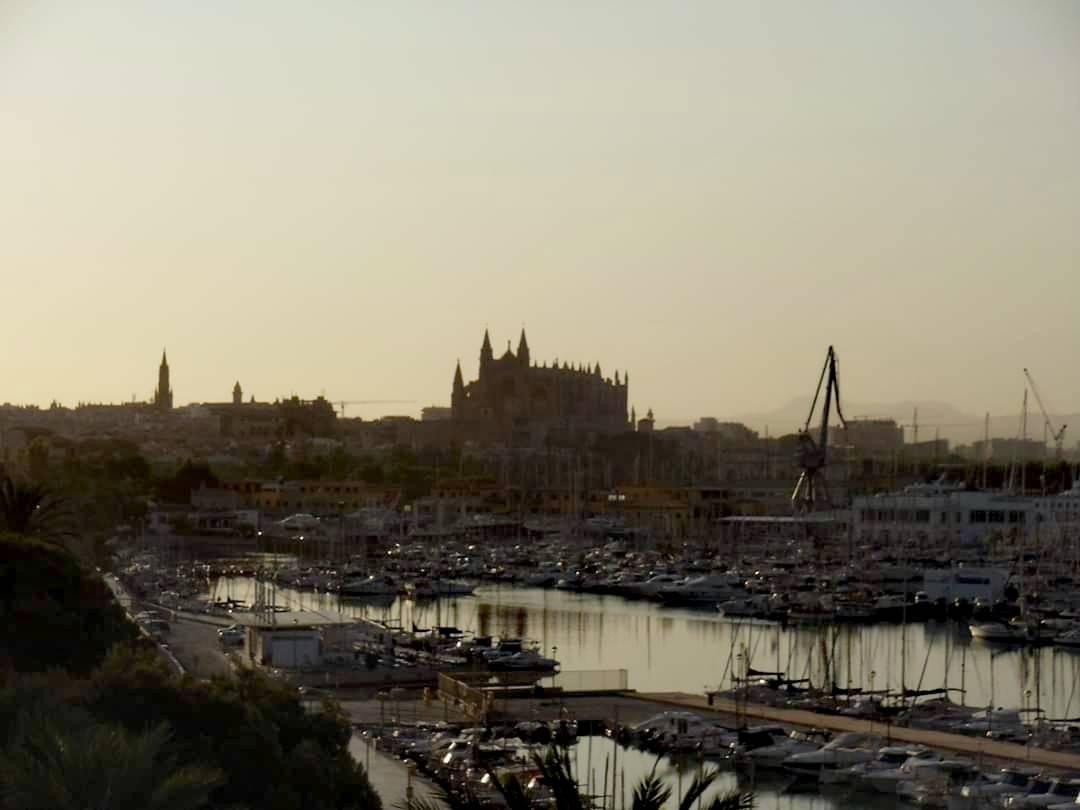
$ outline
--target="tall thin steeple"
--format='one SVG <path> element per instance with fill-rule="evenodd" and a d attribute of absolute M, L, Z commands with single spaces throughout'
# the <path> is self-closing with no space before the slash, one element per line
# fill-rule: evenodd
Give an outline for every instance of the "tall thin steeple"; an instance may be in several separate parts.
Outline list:
<path fill-rule="evenodd" d="M 484 336 L 480 354 L 480 371 L 483 372 L 493 360 L 493 351 L 488 330 L 485 328 Z"/>
<path fill-rule="evenodd" d="M 466 393 L 459 359 L 456 366 L 453 382 L 451 402 L 451 411 L 453 419 L 461 419 L 464 417 Z"/>
<path fill-rule="evenodd" d="M 520 364 L 526 367 L 530 365 L 530 353 L 524 328 L 522 328 L 517 353 L 517 357 Z"/>
<path fill-rule="evenodd" d="M 170 383 L 170 372 L 164 347 L 161 362 L 159 367 L 158 382 L 157 388 L 154 397 L 154 403 L 159 409 L 166 410 L 171 410 L 173 405 L 173 395 Z"/>

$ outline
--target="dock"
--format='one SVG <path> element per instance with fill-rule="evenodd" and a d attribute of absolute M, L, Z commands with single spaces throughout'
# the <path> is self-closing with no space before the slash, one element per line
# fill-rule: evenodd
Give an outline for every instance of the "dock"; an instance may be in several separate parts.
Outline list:
<path fill-rule="evenodd" d="M 775 723 L 798 727 L 823 729 L 835 732 L 856 732 L 881 736 L 896 742 L 917 744 L 978 759 L 983 758 L 1015 762 L 1061 771 L 1080 772 L 1080 755 L 990 739 L 925 729 L 904 727 L 848 716 L 824 714 L 800 709 L 781 708 L 759 704 L 739 702 L 715 697 L 711 704 L 704 695 L 677 693 L 626 693 L 625 697 L 687 711 L 740 716 L 767 723 Z"/>

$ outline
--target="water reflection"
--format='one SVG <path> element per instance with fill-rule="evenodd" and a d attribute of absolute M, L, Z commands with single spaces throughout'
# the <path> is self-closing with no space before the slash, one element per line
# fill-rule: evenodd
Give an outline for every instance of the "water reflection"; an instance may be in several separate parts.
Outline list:
<path fill-rule="evenodd" d="M 641 691 L 682 691 L 700 693 L 704 688 L 729 687 L 733 675 L 748 665 L 759 670 L 785 671 L 790 678 L 809 678 L 817 685 L 835 682 L 838 686 L 883 689 L 949 689 L 953 701 L 981 709 L 993 703 L 1010 708 L 1041 708 L 1050 719 L 1080 715 L 1080 654 L 1057 648 L 1020 649 L 996 647 L 971 640 L 963 626 L 952 623 L 816 627 L 782 627 L 774 623 L 726 620 L 714 612 L 661 607 L 652 603 L 627 601 L 620 598 L 528 588 L 484 586 L 473 596 L 416 603 L 401 598 L 381 603 L 340 599 L 333 594 L 276 589 L 275 601 L 294 609 L 390 622 L 403 628 L 451 625 L 483 635 L 523 637 L 538 641 L 548 653 L 555 646 L 566 670 L 628 669 L 630 686 Z M 254 582 L 240 577 L 213 582 L 213 597 L 254 600 Z"/>
<path fill-rule="evenodd" d="M 590 795 L 607 797 L 608 806 L 619 810 L 632 805 L 633 787 L 654 768 L 670 789 L 672 795 L 665 807 L 675 809 L 697 774 L 717 768 L 715 764 L 696 758 L 673 759 L 619 746 L 607 737 L 587 737 L 580 740 L 571 752 L 571 760 L 583 788 Z M 791 780 L 781 772 L 759 771 L 753 781 L 729 768 L 723 768 L 712 790 L 704 798 L 700 806 L 706 806 L 714 795 L 734 790 L 752 790 L 755 796 L 754 807 L 760 810 L 835 810 L 853 807 L 889 810 L 901 806 L 896 800 L 862 793 L 853 796 L 849 789 L 827 789 L 823 792 L 796 793 L 789 790 Z"/>

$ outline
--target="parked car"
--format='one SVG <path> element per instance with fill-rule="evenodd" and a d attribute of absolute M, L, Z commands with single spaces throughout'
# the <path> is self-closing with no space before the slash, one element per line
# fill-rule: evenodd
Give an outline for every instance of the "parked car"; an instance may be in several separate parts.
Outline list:
<path fill-rule="evenodd" d="M 220 629 L 218 632 L 219 639 L 221 643 L 227 646 L 242 646 L 246 638 L 246 631 L 242 626 L 234 624 L 228 627 Z"/>

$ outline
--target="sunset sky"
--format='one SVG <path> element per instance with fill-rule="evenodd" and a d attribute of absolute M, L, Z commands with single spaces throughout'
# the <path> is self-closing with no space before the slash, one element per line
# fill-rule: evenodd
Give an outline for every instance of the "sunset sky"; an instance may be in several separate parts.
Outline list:
<path fill-rule="evenodd" d="M 972 412 L 1016 412 L 1029 366 L 1057 411 L 1080 410 L 1080 7 L 1074 0 L 874 0 L 643 2 L 191 2 L 9 0 L 0 4 L 0 337 L 0 403 L 116 401 L 150 397 L 162 348 L 168 348 L 177 403 L 227 400 L 235 380 L 261 400 L 287 395 L 414 400 L 414 405 L 356 407 L 349 414 L 416 413 L 426 404 L 448 404 L 455 360 L 474 378 L 482 333 L 489 326 L 497 354 L 526 327 L 534 359 L 600 363 L 605 373 L 630 369 L 632 403 L 667 420 L 767 410 L 811 393 L 828 343 L 838 347 L 845 396 L 864 401 L 940 399 Z"/>

